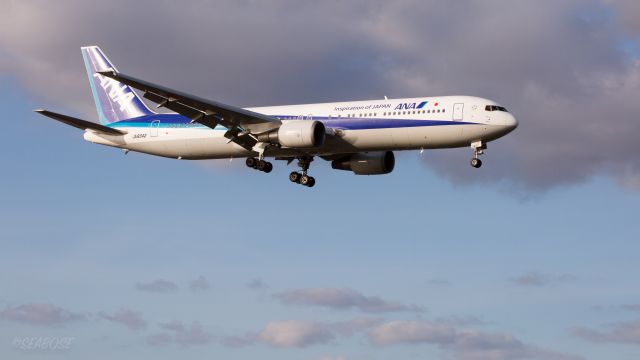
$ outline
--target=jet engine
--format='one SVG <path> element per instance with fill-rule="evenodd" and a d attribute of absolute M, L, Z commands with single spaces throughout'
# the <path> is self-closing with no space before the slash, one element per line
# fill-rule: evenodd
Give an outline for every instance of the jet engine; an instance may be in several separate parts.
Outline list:
<path fill-rule="evenodd" d="M 387 174 L 393 171 L 395 164 L 395 157 L 393 151 L 385 151 L 383 152 L 357 153 L 348 157 L 335 160 L 332 163 L 332 168 L 335 169 L 352 171 L 357 175 L 374 175 Z"/>
<path fill-rule="evenodd" d="M 294 148 L 310 148 L 319 147 L 324 144 L 325 136 L 325 128 L 324 124 L 318 121 L 302 121 L 298 120 L 285 122 L 277 129 L 261 134 L 257 136 L 258 141 L 274 144 L 278 144 L 285 147 Z"/>

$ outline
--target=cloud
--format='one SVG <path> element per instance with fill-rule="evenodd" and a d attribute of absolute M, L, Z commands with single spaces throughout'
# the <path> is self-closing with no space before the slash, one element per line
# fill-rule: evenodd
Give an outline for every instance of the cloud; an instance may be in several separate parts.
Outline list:
<path fill-rule="evenodd" d="M 465 326 L 476 325 L 474 326 L 486 325 L 485 321 L 477 317 L 473 316 L 450 316 L 448 317 L 442 317 L 435 319 L 435 322 L 449 325 L 454 326 Z"/>
<path fill-rule="evenodd" d="M 266 290 L 269 288 L 267 284 L 260 279 L 254 279 L 247 283 L 247 287 L 253 290 Z"/>
<path fill-rule="evenodd" d="M 322 344 L 326 343 L 334 339 L 335 335 L 325 326 L 321 324 L 309 321 L 292 320 L 286 321 L 269 322 L 262 331 L 257 336 L 258 340 L 276 347 L 306 347 L 311 345 Z"/>
<path fill-rule="evenodd" d="M 311 306 L 316 306 L 342 310 L 349 309 L 357 309 L 364 312 L 374 313 L 395 312 L 421 312 L 425 309 L 414 305 L 409 306 L 396 302 L 387 301 L 377 297 L 366 296 L 352 289 L 322 288 L 308 288 L 304 289 L 295 289 L 273 295 L 284 304 L 290 305 Z"/>
<path fill-rule="evenodd" d="M 167 345 L 173 342 L 173 337 L 171 334 L 163 333 L 158 333 L 156 334 L 150 335 L 147 339 L 147 343 L 153 346 L 162 346 Z"/>
<path fill-rule="evenodd" d="M 42 326 L 61 326 L 76 321 L 86 319 L 85 315 L 77 313 L 71 311 L 49 303 L 27 303 L 29 304 L 18 305 L 13 307 L 9 306 L 0 312 L 0 320 L 10 321 Z"/>
<path fill-rule="evenodd" d="M 408 344 L 419 343 L 445 344 L 454 342 L 456 337 L 456 333 L 453 327 L 444 324 L 412 321 L 393 321 L 380 325 L 369 332 L 369 339 L 373 344 L 381 346 L 398 344 L 403 343 Z"/>
<path fill-rule="evenodd" d="M 147 322 L 143 319 L 141 313 L 130 310 L 122 309 L 111 315 L 104 313 L 99 314 L 100 317 L 109 321 L 123 325 L 132 330 L 139 330 L 147 327 Z"/>
<path fill-rule="evenodd" d="M 208 281 L 205 277 L 201 275 L 197 278 L 191 281 L 189 285 L 189 288 L 194 291 L 205 291 L 209 289 L 210 285 Z"/>
<path fill-rule="evenodd" d="M 290 347 L 302 348 L 314 345 L 325 344 L 339 337 L 349 337 L 357 333 L 365 330 L 380 322 L 380 320 L 371 318 L 355 318 L 351 320 L 343 322 L 319 322 L 303 320 L 294 320 L 274 321 L 267 323 L 263 329 L 256 333 L 249 332 L 243 336 L 234 336 L 223 338 L 223 344 L 230 347 L 242 347 L 252 345 L 258 343 L 264 343 L 275 347 L 292 348 Z"/>
<path fill-rule="evenodd" d="M 621 307 L 624 309 L 630 311 L 640 311 L 640 304 L 626 304 Z"/>
<path fill-rule="evenodd" d="M 507 188 L 537 191 L 584 182 L 596 176 L 609 176 L 628 189 L 640 189 L 640 159 L 633 152 L 640 126 L 636 119 L 636 99 L 640 97 L 640 64 L 638 60 L 640 12 L 637 0 L 580 1 L 566 0 L 542 7 L 537 1 L 506 2 L 499 0 L 449 2 L 432 0 L 345 2 L 295 2 L 287 0 L 256 2 L 225 0 L 200 2 L 197 7 L 187 8 L 176 2 L 114 0 L 90 5 L 81 0 L 69 0 L 64 7 L 43 6 L 44 1 L 12 2 L 0 15 L 0 68 L 45 102 L 72 109 L 94 119 L 95 114 L 78 49 L 79 45 L 99 43 L 124 72 L 184 91 L 235 105 L 258 105 L 331 101 L 351 99 L 459 94 L 476 95 L 498 100 L 512 111 L 520 121 L 520 128 L 509 136 L 489 145 L 483 170 L 473 170 L 467 165 L 470 149 L 433 151 L 424 156 L 425 166 L 458 184 L 505 183 Z M 142 12 L 155 20 L 140 29 L 136 16 Z M 163 46 L 139 46 L 153 36 L 163 38 Z M 57 37 L 42 37 L 50 29 L 56 29 Z M 118 14 L 118 27 L 110 20 Z"/>
<path fill-rule="evenodd" d="M 427 284 L 435 286 L 445 287 L 449 287 L 451 286 L 451 282 L 448 280 L 440 278 L 434 278 L 427 280 Z"/>
<path fill-rule="evenodd" d="M 640 5 L 637 1 L 631 0 L 605 0 L 605 2 L 611 5 L 623 26 L 626 31 L 633 36 L 636 36 L 640 34 L 640 22 L 637 20 L 640 19 Z"/>
<path fill-rule="evenodd" d="M 249 333 L 241 336 L 228 336 L 224 337 L 221 341 L 223 345 L 228 347 L 237 348 L 249 346 L 254 344 L 258 341 L 256 333 Z"/>
<path fill-rule="evenodd" d="M 212 341 L 213 337 L 199 322 L 195 321 L 190 324 L 186 324 L 180 321 L 173 321 L 168 323 L 162 323 L 158 326 L 165 331 L 164 332 L 152 335 L 147 338 L 148 343 L 155 346 L 159 346 L 171 344 L 175 344 L 183 346 L 206 345 Z"/>
<path fill-rule="evenodd" d="M 509 334 L 489 333 L 468 330 L 460 331 L 451 326 L 445 324 L 422 321 L 392 321 L 380 325 L 369 331 L 368 336 L 370 343 L 379 346 L 431 344 L 438 346 L 453 353 L 456 359 L 463 360 L 515 360 L 519 359 L 560 360 L 574 360 L 583 359 L 582 357 L 573 355 L 560 353 L 548 350 L 535 346 L 526 344 Z"/>
<path fill-rule="evenodd" d="M 606 326 L 607 329 L 603 331 L 594 330 L 589 328 L 581 327 L 575 328 L 571 331 L 573 335 L 589 341 L 596 342 L 626 343 L 631 344 L 640 345 L 640 320 L 634 321 L 613 323 Z"/>
<path fill-rule="evenodd" d="M 575 278 L 571 275 L 565 274 L 556 275 L 548 274 L 544 274 L 533 272 L 510 278 L 509 277 L 509 281 L 517 285 L 524 286 L 536 287 L 540 287 L 559 283 L 573 280 Z"/>
<path fill-rule="evenodd" d="M 515 360 L 519 359 L 528 360 L 585 360 L 582 356 L 575 355 L 557 352 L 541 348 L 537 346 L 526 344 L 509 334 L 494 334 L 469 331 L 459 333 L 454 344 L 450 346 L 457 359 L 464 360 Z"/>
<path fill-rule="evenodd" d="M 137 283 L 135 286 L 136 289 L 140 291 L 159 293 L 167 293 L 174 292 L 178 290 L 178 286 L 173 282 L 166 280 L 162 279 L 158 279 L 147 283 Z"/>
<path fill-rule="evenodd" d="M 408 345 L 431 345 L 436 346 L 449 353 L 458 360 L 584 360 L 579 356 L 556 352 L 533 345 L 527 344 L 509 334 L 499 333 L 489 333 L 470 330 L 458 330 L 454 324 L 442 322 L 418 321 L 390 321 L 384 322 L 380 319 L 366 318 L 358 318 L 345 322 L 320 322 L 300 320 L 272 321 L 257 333 L 249 333 L 244 336 L 227 338 L 222 342 L 227 346 L 246 346 L 258 343 L 264 343 L 275 347 L 290 348 L 302 348 L 315 345 L 322 345 L 338 339 L 352 336 L 357 333 L 365 333 L 370 343 L 380 347 Z"/>

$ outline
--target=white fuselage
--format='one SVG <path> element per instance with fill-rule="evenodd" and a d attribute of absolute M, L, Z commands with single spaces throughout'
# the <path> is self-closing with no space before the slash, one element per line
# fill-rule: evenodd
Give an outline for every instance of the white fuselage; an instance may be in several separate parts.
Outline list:
<path fill-rule="evenodd" d="M 489 111 L 487 106 L 498 105 L 493 101 L 477 97 L 459 96 L 394 99 L 248 108 L 247 110 L 277 117 L 284 123 L 288 121 L 317 120 L 325 125 L 328 135 L 324 144 L 320 148 L 310 149 L 307 153 L 324 156 L 386 150 L 403 150 L 465 147 L 476 141 L 489 142 L 507 134 L 517 127 L 517 120 L 507 111 Z M 85 134 L 85 139 L 92 142 L 155 155 L 183 159 L 213 159 L 254 156 L 255 152 L 247 150 L 224 137 L 226 129 L 220 126 L 212 129 L 197 123 L 191 123 L 188 118 L 175 114 L 158 114 L 144 119 L 134 119 L 113 123 L 108 126 L 127 132 L 120 136 L 99 134 L 88 130 Z M 268 157 L 296 156 L 297 150 L 271 146 L 263 154 Z"/>

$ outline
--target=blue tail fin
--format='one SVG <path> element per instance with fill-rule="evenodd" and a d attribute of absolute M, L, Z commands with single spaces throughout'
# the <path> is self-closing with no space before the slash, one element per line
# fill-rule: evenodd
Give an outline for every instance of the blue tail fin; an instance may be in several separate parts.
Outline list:
<path fill-rule="evenodd" d="M 101 124 L 105 125 L 122 120 L 148 115 L 154 114 L 142 101 L 138 95 L 128 86 L 117 81 L 103 76 L 96 72 L 110 70 L 118 72 L 98 46 L 90 46 L 81 48 L 82 53 L 89 79 L 99 118 Z"/>

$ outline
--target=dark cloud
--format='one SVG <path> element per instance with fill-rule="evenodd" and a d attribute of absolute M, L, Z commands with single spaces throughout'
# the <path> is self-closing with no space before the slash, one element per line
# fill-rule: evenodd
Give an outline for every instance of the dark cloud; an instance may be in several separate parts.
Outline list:
<path fill-rule="evenodd" d="M 509 281 L 513 283 L 521 286 L 525 286 L 538 287 L 550 285 L 573 280 L 575 278 L 571 275 L 565 274 L 556 275 L 552 274 L 544 274 L 533 272 L 510 278 L 509 277 Z"/>
<path fill-rule="evenodd" d="M 305 289 L 295 289 L 273 295 L 284 304 L 306 306 L 317 306 L 343 310 L 346 309 L 357 309 L 364 312 L 374 313 L 393 312 L 421 312 L 425 309 L 414 305 L 406 305 L 396 302 L 392 302 L 373 296 L 366 296 L 359 292 L 352 289 L 322 288 L 309 288 Z"/>
<path fill-rule="evenodd" d="M 172 321 L 172 322 L 158 324 L 163 331 L 163 332 L 152 335 L 147 338 L 147 342 L 152 345 L 157 346 L 172 344 L 184 346 L 205 345 L 209 343 L 213 340 L 213 337 L 199 322 L 195 321 L 190 324 L 186 324 L 180 321 Z"/>
<path fill-rule="evenodd" d="M 626 343 L 631 344 L 640 345 L 640 320 L 614 323 L 607 325 L 605 330 L 596 330 L 583 327 L 579 327 L 572 329 L 572 334 L 589 341 L 596 342 Z"/>
<path fill-rule="evenodd" d="M 636 36 L 640 35 L 640 22 L 637 20 L 640 19 L 640 2 L 633 0 L 605 0 L 605 3 L 610 4 L 614 10 L 615 8 L 615 14 L 619 19 L 627 32 L 632 36 Z"/>
<path fill-rule="evenodd" d="M 147 327 L 147 322 L 143 319 L 141 314 L 138 312 L 126 309 L 122 309 L 112 314 L 102 313 L 99 314 L 100 317 L 109 321 L 123 325 L 132 330 L 139 330 Z"/>
<path fill-rule="evenodd" d="M 260 279 L 254 279 L 247 283 L 247 287 L 253 290 L 267 290 L 269 287 L 265 282 Z"/>
<path fill-rule="evenodd" d="M 158 279 L 147 283 L 137 283 L 135 286 L 136 289 L 140 291 L 160 293 L 167 293 L 174 292 L 178 290 L 178 286 L 173 282 L 166 280 L 162 279 Z"/>
<path fill-rule="evenodd" d="M 61 326 L 76 321 L 86 319 L 85 315 L 71 311 L 49 303 L 30 303 L 22 305 L 9 306 L 0 312 L 0 320 L 17 322 L 43 326 Z"/>
<path fill-rule="evenodd" d="M 71 0 L 61 7 L 44 0 L 9 3 L 0 15 L 0 69 L 46 101 L 92 116 L 94 112 L 78 48 L 82 45 L 99 43 L 124 72 L 210 98 L 238 105 L 256 105 L 353 99 L 450 94 L 471 94 L 495 99 L 508 107 L 521 122 L 519 130 L 489 146 L 484 169 L 477 171 L 466 165 L 471 150 L 447 150 L 428 152 L 424 157 L 426 166 L 457 183 L 504 183 L 506 188 L 542 190 L 585 181 L 595 176 L 610 176 L 629 189 L 640 189 L 640 159 L 635 154 L 636 135 L 640 130 L 636 104 L 640 94 L 640 71 L 638 35 L 640 20 L 639 2 L 631 0 L 582 1 L 558 0 L 551 6 L 542 6 L 536 1 L 439 1 L 435 0 L 322 2 L 274 1 L 268 2 L 223 0 L 188 3 L 116 0 L 97 4 Z M 153 20 L 138 26 L 140 13 Z"/>
<path fill-rule="evenodd" d="M 209 289 L 210 285 L 208 281 L 205 277 L 201 275 L 197 278 L 193 280 L 189 283 L 189 288 L 194 291 L 205 291 Z"/>

